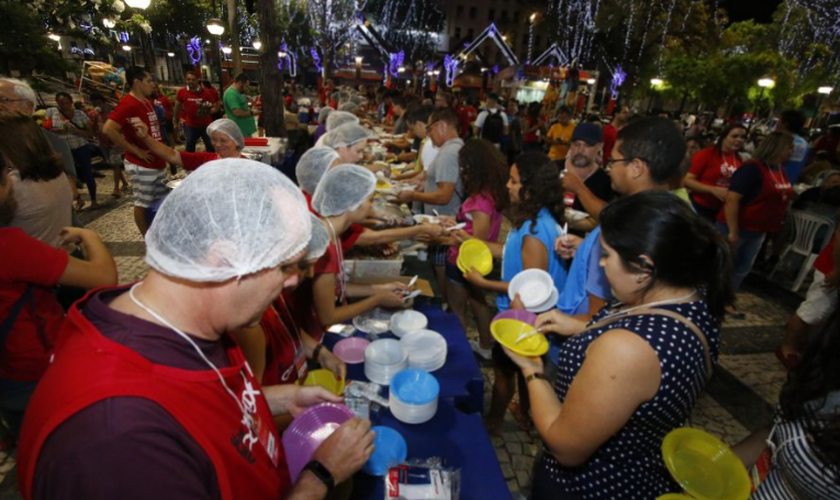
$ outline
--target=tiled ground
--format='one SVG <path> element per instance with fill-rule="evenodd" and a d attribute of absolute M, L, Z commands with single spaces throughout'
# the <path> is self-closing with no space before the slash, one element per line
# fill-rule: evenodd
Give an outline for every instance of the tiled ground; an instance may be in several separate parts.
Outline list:
<path fill-rule="evenodd" d="M 706 393 L 699 400 L 688 424 L 705 430 L 729 443 L 734 443 L 769 421 L 781 387 L 786 375 L 772 353 L 780 341 L 784 324 L 796 305 L 797 297 L 752 276 L 738 297 L 738 309 L 747 315 L 743 320 L 726 321 L 724 330 L 720 363 Z M 96 211 L 85 211 L 78 215 L 80 222 L 99 233 L 113 253 L 118 266 L 120 283 L 124 283 L 140 279 L 148 268 L 143 260 L 144 244 L 133 222 L 131 201 L 126 197 L 116 201 L 110 197 L 112 182 L 108 172 L 105 179 L 99 179 L 103 194 L 99 200 L 108 206 Z M 492 438 L 501 467 L 513 498 L 527 495 L 533 463 L 540 449 L 540 438 L 535 432 L 521 432 L 508 412 L 502 437 Z M 9 474 L 0 489 L 0 500 L 18 498 L 13 474 Z M 489 363 L 482 363 L 487 404 L 493 376 Z M 0 477 L 12 470 L 14 460 L 10 459 L 0 465 Z M 467 335 L 475 337 L 475 329 L 470 327 Z"/>

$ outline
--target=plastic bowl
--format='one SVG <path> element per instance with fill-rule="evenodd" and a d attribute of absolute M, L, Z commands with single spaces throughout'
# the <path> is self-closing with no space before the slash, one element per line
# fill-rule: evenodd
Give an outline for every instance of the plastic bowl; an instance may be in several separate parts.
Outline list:
<path fill-rule="evenodd" d="M 337 379 L 334 373 L 325 369 L 316 369 L 308 372 L 307 376 L 302 383 L 303 386 L 319 386 L 324 388 L 336 395 L 340 396 L 343 394 L 345 386 L 345 379 Z"/>
<path fill-rule="evenodd" d="M 542 303 L 533 307 L 527 309 L 534 313 L 542 313 L 554 308 L 557 307 L 557 303 L 559 300 L 560 295 L 558 289 L 554 287 L 548 299 Z"/>
<path fill-rule="evenodd" d="M 384 476 L 390 468 L 399 464 L 405 461 L 407 457 L 407 445 L 405 440 L 399 432 L 390 428 L 382 426 L 376 426 L 371 429 L 375 434 L 374 443 L 374 452 L 363 466 L 362 471 L 373 476 Z"/>
<path fill-rule="evenodd" d="M 345 406 L 331 403 L 323 403 L 318 405 L 311 407 L 296 417 L 283 434 L 282 440 L 286 455 L 289 472 L 293 482 L 297 479 L 304 466 L 310 461 L 315 451 L 340 425 L 354 417 L 352 411 Z"/>
<path fill-rule="evenodd" d="M 347 364 L 358 364 L 365 361 L 365 349 L 370 343 L 370 341 L 366 339 L 358 337 L 351 337 L 342 340 L 336 343 L 333 350 L 334 355 Z"/>
<path fill-rule="evenodd" d="M 468 271 L 471 267 L 475 267 L 478 272 L 485 276 L 491 272 L 493 268 L 493 259 L 492 254 L 488 246 L 482 241 L 475 239 L 471 239 L 462 243 L 459 249 L 458 261 L 463 272 Z"/>
<path fill-rule="evenodd" d="M 421 214 L 416 214 L 412 216 L 414 220 L 417 224 L 430 223 L 440 223 L 440 218 L 431 215 Z"/>
<path fill-rule="evenodd" d="M 429 330 L 418 330 L 405 335 L 400 341 L 409 357 L 409 367 L 423 369 L 427 371 L 433 371 L 441 367 L 445 362 L 448 350 L 447 343 L 444 337 L 437 332 Z"/>
<path fill-rule="evenodd" d="M 547 338 L 541 332 L 525 339 L 518 343 L 515 342 L 519 335 L 532 331 L 534 326 L 524 322 L 512 319 L 502 319 L 497 321 L 492 322 L 490 326 L 493 337 L 505 347 L 518 354 L 529 357 L 536 357 L 545 354 L 549 348 L 549 344 Z"/>
<path fill-rule="evenodd" d="M 698 500 L 693 497 L 688 495 L 680 494 L 676 494 L 670 493 L 672 494 L 667 494 L 657 497 L 656 500 Z"/>
<path fill-rule="evenodd" d="M 492 321 L 497 321 L 503 319 L 511 319 L 521 321 L 530 325 L 534 325 L 536 322 L 537 314 L 531 311 L 515 309 L 510 309 L 500 313 L 495 316 Z"/>
<path fill-rule="evenodd" d="M 419 330 L 425 329 L 428 325 L 428 320 L 426 316 L 418 311 L 410 310 L 406 310 L 395 313 L 391 318 L 390 323 L 390 331 L 399 338 L 401 338 L 408 333 Z"/>
<path fill-rule="evenodd" d="M 400 372 L 393 377 L 389 395 L 389 408 L 394 417 L 405 423 L 416 424 L 423 423 L 431 419 L 437 411 L 440 388 L 438 381 L 434 376 L 425 371 L 413 369 L 408 369 Z"/>
<path fill-rule="evenodd" d="M 699 500 L 747 500 L 751 491 L 751 483 L 746 469 L 743 464 L 725 443 L 703 431 L 691 428 L 681 428 L 670 432 L 662 442 L 662 452 L 665 463 L 672 476 L 688 494 Z"/>
<path fill-rule="evenodd" d="M 547 272 L 540 269 L 526 269 L 513 277 L 508 286 L 508 294 L 510 299 L 514 300 L 517 293 L 526 308 L 532 308 L 546 302 L 549 298 L 555 286 L 551 276 Z"/>
<path fill-rule="evenodd" d="M 365 364 L 364 368 L 365 376 L 371 381 L 383 385 L 388 385 L 394 375 L 408 367 L 408 355 L 399 341 L 392 339 L 380 339 L 369 344 L 365 351 Z"/>

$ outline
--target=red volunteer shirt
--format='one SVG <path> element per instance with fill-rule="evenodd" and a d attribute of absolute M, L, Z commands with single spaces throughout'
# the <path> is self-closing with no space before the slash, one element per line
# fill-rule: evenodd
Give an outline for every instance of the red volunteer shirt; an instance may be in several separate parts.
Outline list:
<path fill-rule="evenodd" d="M 195 128 L 202 128 L 206 127 L 213 121 L 213 117 L 209 113 L 209 106 L 218 102 L 218 95 L 203 87 L 197 92 L 192 92 L 186 88 L 179 89 L 176 98 L 179 103 L 181 103 L 183 111 L 182 116 L 186 125 Z M 208 103 L 203 106 L 202 103 Z"/>
<path fill-rule="evenodd" d="M 260 322 L 266 341 L 266 361 L 265 370 L 261 382 L 263 386 L 292 384 L 300 380 L 305 380 L 307 373 L 307 362 L 305 350 L 299 332 L 299 326 L 281 295 L 265 312 Z"/>
<path fill-rule="evenodd" d="M 69 259 L 68 253 L 38 241 L 17 228 L 0 228 L 0 280 L 0 318 L 6 319 L 14 304 L 23 294 L 29 284 L 33 284 L 34 308 L 30 303 L 24 306 L 0 351 L 0 377 L 20 381 L 38 381 L 47 367 L 53 344 L 64 319 L 64 313 L 52 290 L 66 269 Z"/>
<path fill-rule="evenodd" d="M 169 98 L 165 94 L 161 93 L 155 100 L 155 104 L 159 104 L 163 107 L 165 114 L 165 119 L 168 121 L 172 119 L 173 106 Z"/>
<path fill-rule="evenodd" d="M 192 153 L 188 152 L 180 152 L 179 155 L 185 170 L 192 171 L 196 169 L 205 163 L 219 159 L 220 157 L 217 153 L 205 152 L 196 152 Z"/>
<path fill-rule="evenodd" d="M 705 185 L 728 188 L 733 174 L 743 163 L 737 153 L 720 155 L 716 147 L 712 146 L 697 152 L 693 158 L 689 173 L 695 176 L 698 181 Z M 721 208 L 724 203 L 713 195 L 705 193 L 692 193 L 692 197 L 696 203 L 704 207 L 717 210 Z"/>
<path fill-rule="evenodd" d="M 124 96 L 108 118 L 119 124 L 122 129 L 122 134 L 129 143 L 141 149 L 146 150 L 144 142 L 136 135 L 132 126 L 129 121 L 132 118 L 139 118 L 145 123 L 149 131 L 149 135 L 157 141 L 162 142 L 162 136 L 159 122 L 153 104 L 147 98 L 142 100 L 129 93 Z M 154 156 L 150 163 L 137 158 L 131 151 L 126 151 L 126 160 L 142 167 L 153 169 L 163 169 L 167 165 L 164 160 Z"/>

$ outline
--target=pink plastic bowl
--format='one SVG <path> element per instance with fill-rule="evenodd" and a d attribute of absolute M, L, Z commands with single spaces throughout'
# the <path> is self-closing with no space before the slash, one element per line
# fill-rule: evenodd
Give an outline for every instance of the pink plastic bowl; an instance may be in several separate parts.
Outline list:
<path fill-rule="evenodd" d="M 366 347 L 370 344 L 370 341 L 366 339 L 357 337 L 353 337 L 344 339 L 336 343 L 333 350 L 333 354 L 341 360 L 348 364 L 354 364 L 363 363 L 365 359 L 364 355 Z"/>
<path fill-rule="evenodd" d="M 304 466 L 310 461 L 316 449 L 343 423 L 353 418 L 354 414 L 346 406 L 330 403 L 323 403 L 312 407 L 296 417 L 283 434 L 282 441 L 286 455 L 289 472 L 293 482 L 297 479 Z"/>
<path fill-rule="evenodd" d="M 518 310 L 510 309 L 498 314 L 493 318 L 493 322 L 503 319 L 511 319 L 524 322 L 530 325 L 534 325 L 536 321 L 537 314 L 526 310 Z"/>

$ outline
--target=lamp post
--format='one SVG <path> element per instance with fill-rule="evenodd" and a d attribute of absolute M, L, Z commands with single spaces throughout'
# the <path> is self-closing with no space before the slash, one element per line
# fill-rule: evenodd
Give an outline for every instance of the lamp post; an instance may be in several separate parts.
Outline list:
<path fill-rule="evenodd" d="M 834 88 L 829 86 L 823 86 L 818 88 L 818 93 L 820 96 L 817 106 L 816 111 L 816 126 L 819 127 L 821 121 L 822 115 L 820 111 L 825 97 L 830 95 L 833 92 Z"/>
<path fill-rule="evenodd" d="M 355 59 L 355 68 L 357 84 L 361 84 L 361 74 L 363 58 L 362 56 L 356 56 Z"/>
<path fill-rule="evenodd" d="M 210 18 L 206 25 L 207 31 L 216 38 L 217 43 L 213 46 L 211 46 L 213 52 L 216 56 L 218 64 L 218 69 L 219 89 L 220 97 L 224 93 L 222 73 L 223 73 L 221 55 L 218 49 L 218 45 L 220 42 L 221 35 L 225 33 L 225 28 L 220 19 L 216 18 Z"/>
<path fill-rule="evenodd" d="M 760 88 L 760 92 L 757 101 L 756 106 L 756 110 L 748 128 L 747 133 L 749 134 L 754 124 L 757 120 L 760 112 L 761 101 L 763 97 L 765 89 L 773 87 L 775 85 L 775 81 L 771 78 L 765 78 L 758 79 L 757 83 Z"/>
<path fill-rule="evenodd" d="M 656 92 L 664 83 L 663 79 L 658 78 L 652 78 L 650 81 L 652 91 L 648 108 L 648 113 L 652 109 L 654 100 L 656 96 Z"/>

